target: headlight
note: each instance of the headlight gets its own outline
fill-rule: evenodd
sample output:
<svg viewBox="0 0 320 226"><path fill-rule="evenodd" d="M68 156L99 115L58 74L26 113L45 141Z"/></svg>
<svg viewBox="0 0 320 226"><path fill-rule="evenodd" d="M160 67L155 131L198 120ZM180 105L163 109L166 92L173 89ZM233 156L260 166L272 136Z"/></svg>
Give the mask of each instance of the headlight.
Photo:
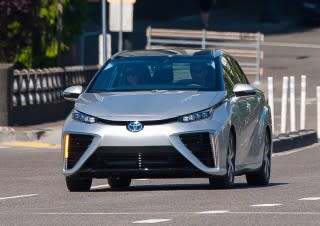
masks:
<svg viewBox="0 0 320 226"><path fill-rule="evenodd" d="M185 115L180 117L180 121L185 122L189 122L205 119L210 117L211 116L213 112L213 108L211 108L201 111Z"/></svg>
<svg viewBox="0 0 320 226"><path fill-rule="evenodd" d="M91 124L96 123L96 118L92 116L79 112L76 111L72 113L72 119L82 122Z"/></svg>

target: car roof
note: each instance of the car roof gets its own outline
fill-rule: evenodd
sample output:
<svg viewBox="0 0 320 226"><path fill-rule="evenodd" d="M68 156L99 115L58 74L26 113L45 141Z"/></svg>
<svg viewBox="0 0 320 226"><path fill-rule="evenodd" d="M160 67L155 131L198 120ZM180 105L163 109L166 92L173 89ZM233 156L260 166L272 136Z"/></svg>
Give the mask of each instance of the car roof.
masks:
<svg viewBox="0 0 320 226"><path fill-rule="evenodd" d="M111 58L112 60L117 59L123 58L142 57L149 57L147 56L154 57L158 56L161 57L187 56L191 56L200 57L202 56L207 57L211 57L213 58L217 56L217 55L221 55L221 51L219 50L205 49L154 49L150 50L138 50L124 51L114 54Z"/></svg>

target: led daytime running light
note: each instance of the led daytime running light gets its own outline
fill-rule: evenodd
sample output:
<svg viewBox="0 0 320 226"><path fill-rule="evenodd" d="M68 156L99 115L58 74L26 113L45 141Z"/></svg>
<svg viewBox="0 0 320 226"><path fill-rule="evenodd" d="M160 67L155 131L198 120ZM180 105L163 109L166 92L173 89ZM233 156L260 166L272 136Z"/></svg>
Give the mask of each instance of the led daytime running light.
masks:
<svg viewBox="0 0 320 226"><path fill-rule="evenodd" d="M76 112L72 113L72 118L75 120L86 123L92 124L96 122L96 118L85 114L80 112Z"/></svg>
<svg viewBox="0 0 320 226"><path fill-rule="evenodd" d="M66 134L64 138L64 158L67 159L69 158L69 143L70 135L68 134Z"/></svg>
<svg viewBox="0 0 320 226"><path fill-rule="evenodd" d="M184 122L190 122L204 119L208 118L212 115L213 109L214 108L209 108L211 109L206 109L206 110L193 113L182 116L181 121Z"/></svg>

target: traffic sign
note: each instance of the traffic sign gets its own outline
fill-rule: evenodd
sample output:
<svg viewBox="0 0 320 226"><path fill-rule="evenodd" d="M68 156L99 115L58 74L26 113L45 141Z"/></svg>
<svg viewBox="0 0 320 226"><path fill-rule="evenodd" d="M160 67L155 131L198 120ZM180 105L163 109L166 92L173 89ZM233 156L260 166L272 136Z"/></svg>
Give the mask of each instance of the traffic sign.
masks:
<svg viewBox="0 0 320 226"><path fill-rule="evenodd" d="M133 0L108 0L109 4L109 30L111 31L132 32L133 30L133 4L137 1Z"/></svg>

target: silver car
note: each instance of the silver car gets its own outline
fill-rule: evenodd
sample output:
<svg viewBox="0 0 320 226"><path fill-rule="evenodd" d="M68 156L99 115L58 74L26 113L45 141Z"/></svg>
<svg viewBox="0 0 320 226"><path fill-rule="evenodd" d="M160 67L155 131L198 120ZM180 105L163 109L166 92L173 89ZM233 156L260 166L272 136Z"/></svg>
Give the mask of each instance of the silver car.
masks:
<svg viewBox="0 0 320 226"><path fill-rule="evenodd" d="M123 189L129 186L132 178L208 178L211 186L215 188L229 188L234 186L234 176L245 174L249 185L267 185L270 179L272 144L272 126L269 107L262 92L251 85L236 60L229 55L219 50L171 50L154 50L126 51L115 55L105 63L86 88L75 86L67 88L64 92L65 99L75 101L74 109L66 119L63 130L63 171L69 191L85 191L90 189L93 178L107 178L111 189Z"/></svg>

